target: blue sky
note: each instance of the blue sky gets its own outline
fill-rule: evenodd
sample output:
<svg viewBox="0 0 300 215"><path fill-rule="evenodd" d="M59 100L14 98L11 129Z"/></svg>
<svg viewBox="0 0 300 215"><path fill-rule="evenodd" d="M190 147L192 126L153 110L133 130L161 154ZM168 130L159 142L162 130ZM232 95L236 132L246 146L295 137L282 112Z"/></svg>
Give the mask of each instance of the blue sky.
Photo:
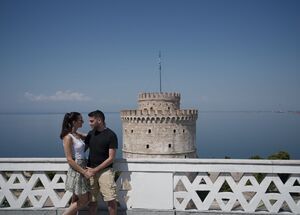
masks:
<svg viewBox="0 0 300 215"><path fill-rule="evenodd" d="M284 0L246 0L242 1L220 0L189 0L109 1L21 0L0 0L0 97L1 103L0 112L62 112L75 110L85 112L99 108L105 111L118 111L122 109L132 109L137 107L137 97L139 92L159 92L158 54L161 49L162 56L162 90L166 92L181 92L181 108L195 108L201 110L300 110L300 1Z"/></svg>

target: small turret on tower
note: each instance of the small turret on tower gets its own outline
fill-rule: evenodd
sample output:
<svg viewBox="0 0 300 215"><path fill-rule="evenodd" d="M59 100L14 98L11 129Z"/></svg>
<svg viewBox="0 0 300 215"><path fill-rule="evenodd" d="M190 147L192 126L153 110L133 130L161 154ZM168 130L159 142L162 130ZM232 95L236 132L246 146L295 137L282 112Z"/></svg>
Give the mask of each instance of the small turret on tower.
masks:
<svg viewBox="0 0 300 215"><path fill-rule="evenodd" d="M156 157L175 158L193 158L197 157L196 148L196 122L198 115L198 111L193 109L183 110L180 109L180 93L140 93L138 99L138 110L121 110L121 116L123 127L123 158L152 158Z"/></svg>
<svg viewBox="0 0 300 215"><path fill-rule="evenodd" d="M180 109L180 94L178 93L140 93L138 103L139 101L139 110L155 110L168 111Z"/></svg>

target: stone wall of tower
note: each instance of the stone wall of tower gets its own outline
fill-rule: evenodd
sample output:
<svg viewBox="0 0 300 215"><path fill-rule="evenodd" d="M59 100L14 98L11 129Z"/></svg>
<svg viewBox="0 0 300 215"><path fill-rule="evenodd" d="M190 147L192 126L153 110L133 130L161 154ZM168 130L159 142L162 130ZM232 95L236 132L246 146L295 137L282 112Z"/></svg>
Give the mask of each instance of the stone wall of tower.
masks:
<svg viewBox="0 0 300 215"><path fill-rule="evenodd" d="M180 110L180 94L176 93L143 93L139 95L139 106L138 110L125 110L121 111L121 117L123 125L123 158L152 158L156 157L175 158L193 158L197 157L196 150L196 122L198 115L198 110Z"/></svg>

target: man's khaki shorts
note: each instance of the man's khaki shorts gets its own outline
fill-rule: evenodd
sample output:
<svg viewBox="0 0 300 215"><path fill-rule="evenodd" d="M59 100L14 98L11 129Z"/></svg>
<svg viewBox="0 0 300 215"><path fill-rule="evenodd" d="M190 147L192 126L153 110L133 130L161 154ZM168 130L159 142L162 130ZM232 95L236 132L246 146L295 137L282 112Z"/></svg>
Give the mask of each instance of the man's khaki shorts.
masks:
<svg viewBox="0 0 300 215"><path fill-rule="evenodd" d="M115 176L115 174L112 168L109 168L102 170L99 172L94 176L90 178L90 186L91 198L91 202L97 202L99 196L99 192L102 196L105 202L113 200L117 198L116 184L114 180Z"/></svg>

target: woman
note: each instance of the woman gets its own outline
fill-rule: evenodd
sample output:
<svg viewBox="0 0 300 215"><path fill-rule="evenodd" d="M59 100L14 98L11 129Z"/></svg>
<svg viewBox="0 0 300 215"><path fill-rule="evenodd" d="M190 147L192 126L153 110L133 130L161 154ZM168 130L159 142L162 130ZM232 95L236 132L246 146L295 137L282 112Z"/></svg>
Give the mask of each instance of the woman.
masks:
<svg viewBox="0 0 300 215"><path fill-rule="evenodd" d="M86 168L86 161L84 151L85 145L83 139L83 135L78 133L77 129L82 127L83 121L81 114L77 112L71 112L65 114L63 121L62 126L60 137L63 141L64 150L67 161L70 167L68 171L65 186L66 191L73 192L72 201L68 209L64 213L63 215L76 214L78 210L85 206L89 203L89 194L88 183L87 179L92 177Z"/></svg>

